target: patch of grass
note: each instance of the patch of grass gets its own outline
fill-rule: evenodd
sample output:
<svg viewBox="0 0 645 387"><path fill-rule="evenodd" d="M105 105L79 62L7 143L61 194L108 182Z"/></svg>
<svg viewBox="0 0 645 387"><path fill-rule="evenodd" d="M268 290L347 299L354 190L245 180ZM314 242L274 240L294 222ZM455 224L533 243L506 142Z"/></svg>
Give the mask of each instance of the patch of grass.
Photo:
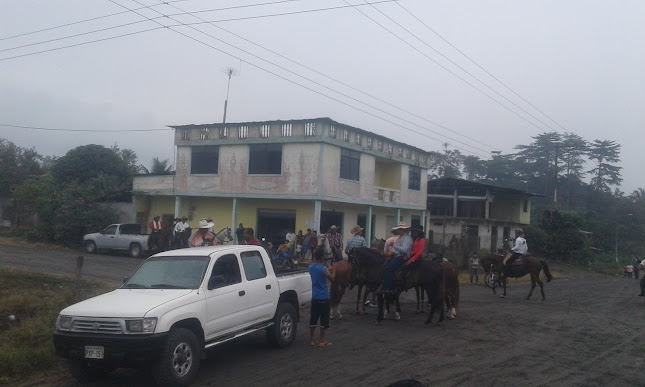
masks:
<svg viewBox="0 0 645 387"><path fill-rule="evenodd" d="M40 274L5 268L0 268L0 384L15 384L33 378L35 374L62 367L62 362L55 354L52 337L58 312L67 306L81 300L113 290L114 285L90 281L82 281L77 291L75 291L74 280L69 278ZM16 316L15 320L8 319L11 315Z"/></svg>
<svg viewBox="0 0 645 387"><path fill-rule="evenodd" d="M10 247L23 247L43 249L62 251L78 251L78 249L74 249L51 243L35 242L28 241L27 239L17 237L8 235L6 234L0 234L0 245Z"/></svg>

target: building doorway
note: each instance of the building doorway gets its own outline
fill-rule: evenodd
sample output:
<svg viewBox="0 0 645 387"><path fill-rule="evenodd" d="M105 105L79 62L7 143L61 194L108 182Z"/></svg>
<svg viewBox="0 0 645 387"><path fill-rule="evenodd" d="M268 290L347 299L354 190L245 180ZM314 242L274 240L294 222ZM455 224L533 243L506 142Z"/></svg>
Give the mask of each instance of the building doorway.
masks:
<svg viewBox="0 0 645 387"><path fill-rule="evenodd" d="M321 229L317 231L320 233L326 233L332 225L336 225L340 229L342 229L343 223L343 212L327 211L321 211L321 223L320 221Z"/></svg>
<svg viewBox="0 0 645 387"><path fill-rule="evenodd" d="M479 252L479 240L478 229L479 229L478 225L467 225L468 248L471 253L474 252Z"/></svg>
<svg viewBox="0 0 645 387"><path fill-rule="evenodd" d="M497 250L498 236L498 230L497 226L493 226L491 229L491 237L490 254L496 254Z"/></svg>
<svg viewBox="0 0 645 387"><path fill-rule="evenodd" d="M296 215L296 210L284 210L258 209L258 218L256 234L257 238L261 240L264 238L267 242L271 242L275 249L281 244L285 242L286 234L290 231L295 233Z"/></svg>

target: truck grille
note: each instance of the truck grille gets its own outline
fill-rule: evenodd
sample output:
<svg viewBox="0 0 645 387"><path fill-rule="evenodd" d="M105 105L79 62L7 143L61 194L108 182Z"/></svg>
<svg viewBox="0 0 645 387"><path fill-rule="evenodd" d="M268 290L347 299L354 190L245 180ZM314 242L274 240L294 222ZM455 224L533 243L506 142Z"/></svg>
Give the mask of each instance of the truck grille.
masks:
<svg viewBox="0 0 645 387"><path fill-rule="evenodd" d="M79 332L105 333L118 334L122 334L122 329L121 325L119 321L96 320L74 319L72 326L72 331Z"/></svg>

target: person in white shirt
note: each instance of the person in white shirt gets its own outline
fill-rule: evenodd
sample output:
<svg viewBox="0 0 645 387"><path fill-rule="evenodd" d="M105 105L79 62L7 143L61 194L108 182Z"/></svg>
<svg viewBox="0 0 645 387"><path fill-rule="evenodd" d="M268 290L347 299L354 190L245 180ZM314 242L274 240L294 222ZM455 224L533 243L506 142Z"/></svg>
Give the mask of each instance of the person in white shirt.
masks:
<svg viewBox="0 0 645 387"><path fill-rule="evenodd" d="M515 241L515 245L512 249L512 255L508 260L506 264L506 276L509 276L511 272L511 266L514 261L523 255L527 253L528 249L528 246L522 230L517 230L517 237Z"/></svg>
<svg viewBox="0 0 645 387"><path fill-rule="evenodd" d="M644 274L642 279L641 277L640 284L640 292L639 296L645 296L645 276ZM645 259L643 259L640 264L639 267L641 269L645 269Z"/></svg>

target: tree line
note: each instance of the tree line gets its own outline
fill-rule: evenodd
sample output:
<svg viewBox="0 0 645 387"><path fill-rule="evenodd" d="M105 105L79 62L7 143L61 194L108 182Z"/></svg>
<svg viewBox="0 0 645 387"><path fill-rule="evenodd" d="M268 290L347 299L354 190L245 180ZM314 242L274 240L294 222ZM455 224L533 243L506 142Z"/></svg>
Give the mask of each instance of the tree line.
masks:
<svg viewBox="0 0 645 387"><path fill-rule="evenodd" d="M430 176L459 178L522 190L539 195L532 198L531 226L526 229L534 253L550 255L555 258L575 262L588 262L594 258L615 259L617 246L619 260L623 262L638 257L643 259L642 252L645 242L645 189L639 188L628 194L619 189L622 182L621 170L619 166L621 145L614 141L597 139L589 141L574 133L544 132L532 137L530 143L517 145L514 153L493 152L489 160L463 154L445 144L442 152L435 153L430 168Z"/></svg>
<svg viewBox="0 0 645 387"><path fill-rule="evenodd" d="M4 212L3 218L9 218L12 224L12 233L32 241L53 242L68 245L79 245L84 234L98 230L116 221L116 213L100 203L111 202L131 202L132 180L135 175L144 173L163 174L171 173L172 166L168 165L168 160L154 159L150 170L139 164L136 153L129 149L120 149L116 144L110 148L93 144L80 146L71 150L61 157L43 157L34 149L22 148L7 140L0 138L0 199L12 199L12 205Z"/></svg>

